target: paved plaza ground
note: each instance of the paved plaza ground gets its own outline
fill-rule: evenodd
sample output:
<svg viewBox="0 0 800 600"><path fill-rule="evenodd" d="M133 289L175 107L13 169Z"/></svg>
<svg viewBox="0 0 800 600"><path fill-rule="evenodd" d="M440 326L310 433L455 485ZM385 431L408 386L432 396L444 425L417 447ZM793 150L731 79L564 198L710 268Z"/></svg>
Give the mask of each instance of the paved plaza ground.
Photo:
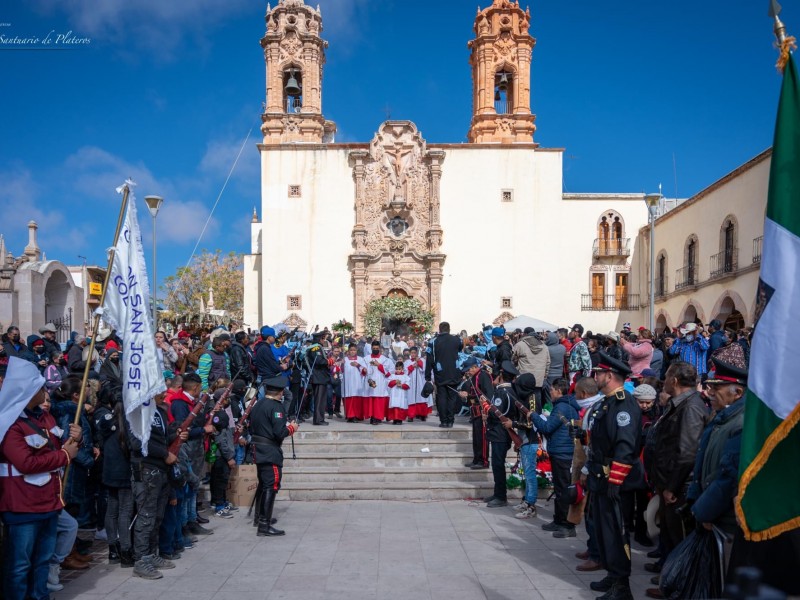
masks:
<svg viewBox="0 0 800 600"><path fill-rule="evenodd" d="M575 571L575 553L585 549L585 530L580 525L577 538L555 539L540 526L550 520L552 504L539 497L539 517L526 521L516 520L512 508L487 509L483 503L466 501L418 502L362 501L308 502L277 502L278 527L286 529L286 537L258 538L242 508L233 519L213 519L209 525L216 533L203 539L156 582L132 577L132 570L108 565L100 554L90 570L67 582L64 591L50 595L56 600L84 600L125 598L191 600L295 599L299 600L438 599L470 600L477 599L590 599L601 595L590 591L587 584L606 575L604 571L582 574ZM651 576L643 571L644 550L634 546L632 588L636 597L643 597Z"/></svg>

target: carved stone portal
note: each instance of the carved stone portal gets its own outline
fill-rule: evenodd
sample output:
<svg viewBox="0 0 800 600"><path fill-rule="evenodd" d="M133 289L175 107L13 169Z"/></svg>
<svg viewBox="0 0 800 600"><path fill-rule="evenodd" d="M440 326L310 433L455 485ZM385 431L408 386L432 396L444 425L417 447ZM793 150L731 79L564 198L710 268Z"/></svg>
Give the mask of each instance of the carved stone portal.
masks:
<svg viewBox="0 0 800 600"><path fill-rule="evenodd" d="M368 301L401 291L416 299L433 312L437 321L440 317L441 287L445 257L441 252L442 233L440 222L440 190L441 168L445 155L443 151L429 150L415 125L409 121L386 121L381 126L370 144L369 150L353 150L349 156L355 183L355 224L352 234L353 253L348 257L354 291L355 331L364 331L364 313Z"/></svg>

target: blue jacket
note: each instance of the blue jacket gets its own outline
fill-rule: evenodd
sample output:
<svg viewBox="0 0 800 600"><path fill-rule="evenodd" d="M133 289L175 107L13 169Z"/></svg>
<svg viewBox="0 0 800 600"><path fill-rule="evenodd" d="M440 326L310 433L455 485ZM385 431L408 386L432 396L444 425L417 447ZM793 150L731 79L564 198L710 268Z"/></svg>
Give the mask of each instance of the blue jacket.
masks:
<svg viewBox="0 0 800 600"><path fill-rule="evenodd" d="M538 431L542 433L547 439L547 450L550 455L562 459L572 458L574 450L574 441L569 432L568 424L563 423L562 417L568 421L578 419L580 408L573 396L563 396L555 401L552 412L546 420L536 413L531 413L531 419Z"/></svg>
<svg viewBox="0 0 800 600"><path fill-rule="evenodd" d="M709 354L713 353L716 350L724 346L726 340L724 331L716 331L712 333L709 339Z"/></svg>

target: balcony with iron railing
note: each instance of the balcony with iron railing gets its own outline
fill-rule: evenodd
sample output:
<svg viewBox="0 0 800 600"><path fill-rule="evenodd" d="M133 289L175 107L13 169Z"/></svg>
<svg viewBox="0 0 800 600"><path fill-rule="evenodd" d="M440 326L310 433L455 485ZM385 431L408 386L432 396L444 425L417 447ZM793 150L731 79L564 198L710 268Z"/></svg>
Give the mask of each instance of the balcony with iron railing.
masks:
<svg viewBox="0 0 800 600"><path fill-rule="evenodd" d="M655 283L655 290L654 294L656 298L661 298L665 297L668 293L668 278L666 274L662 274L664 275L656 278Z"/></svg>
<svg viewBox="0 0 800 600"><path fill-rule="evenodd" d="M758 237L753 240L753 252L752 263L757 264L761 262L762 251L763 239L763 235Z"/></svg>
<svg viewBox="0 0 800 600"><path fill-rule="evenodd" d="M698 272L697 265L688 265L681 268L676 271L676 275L675 290L677 291L698 285Z"/></svg>
<svg viewBox="0 0 800 600"><path fill-rule="evenodd" d="M630 256L630 238L600 238L594 240L593 253L594 258L602 257L621 256Z"/></svg>
<svg viewBox="0 0 800 600"><path fill-rule="evenodd" d="M581 311L634 311L639 310L640 306L639 294L615 294L609 295L587 294L582 294L581 299Z"/></svg>
<svg viewBox="0 0 800 600"><path fill-rule="evenodd" d="M734 248L721 252L710 257L710 278L715 279L735 274L738 268L738 248Z"/></svg>

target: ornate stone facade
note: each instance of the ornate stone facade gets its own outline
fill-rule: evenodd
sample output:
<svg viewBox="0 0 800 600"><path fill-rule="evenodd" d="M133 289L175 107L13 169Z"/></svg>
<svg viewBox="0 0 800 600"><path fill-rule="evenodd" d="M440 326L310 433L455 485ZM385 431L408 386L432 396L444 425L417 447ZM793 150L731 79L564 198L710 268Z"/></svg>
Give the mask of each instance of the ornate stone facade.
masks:
<svg viewBox="0 0 800 600"><path fill-rule="evenodd" d="M266 15L266 34L261 40L266 62L266 99L261 128L265 144L275 144L291 142L322 142L332 138L335 131L335 123L325 120L322 114L322 81L325 53L328 43L321 38L322 25L321 12L304 4L303 0L281 0L273 10L268 3ZM299 85L299 94L287 94L287 84L291 79Z"/></svg>
<svg viewBox="0 0 800 600"><path fill-rule="evenodd" d="M474 26L476 37L467 44L471 51L470 64L472 68L473 90L473 116L468 136L469 141L473 143L531 143L536 127L530 104L530 78L532 51L536 41L528 32L530 25L530 11L521 9L518 2L507 0L494 0L491 6L483 10L478 10Z"/></svg>
<svg viewBox="0 0 800 600"><path fill-rule="evenodd" d="M440 181L445 152L429 149L415 126L411 121L385 121L369 145L369 150L353 150L349 156L355 187L355 225L352 232L353 251L348 260L354 292L355 329L364 331L363 314L369 300L400 292L418 300L439 318L441 299L441 287L445 257L440 251L443 233L440 222Z"/></svg>

